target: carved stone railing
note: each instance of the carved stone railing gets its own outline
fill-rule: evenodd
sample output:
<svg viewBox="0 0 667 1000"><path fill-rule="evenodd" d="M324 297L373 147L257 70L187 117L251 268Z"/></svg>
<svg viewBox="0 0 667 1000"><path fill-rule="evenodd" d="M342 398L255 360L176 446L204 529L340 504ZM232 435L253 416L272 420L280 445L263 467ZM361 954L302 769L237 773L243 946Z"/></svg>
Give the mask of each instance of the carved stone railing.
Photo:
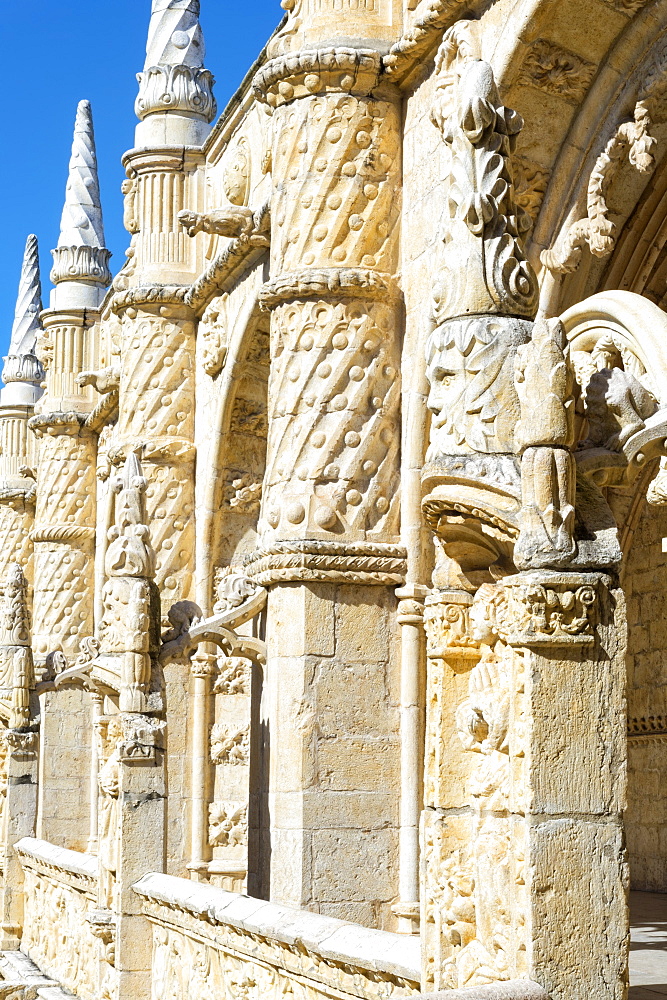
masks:
<svg viewBox="0 0 667 1000"><path fill-rule="evenodd" d="M153 926L153 948L152 971L155 996L162 996L161 986L168 983L170 1000L187 1000L188 996L207 996L207 982L231 982L234 994L254 998L293 992L305 998L338 997L345 994L370 1000L380 997L413 996L419 989L420 951L419 938L364 928L360 925L232 893L163 874L148 874L133 887L144 900L144 912Z"/></svg>
<svg viewBox="0 0 667 1000"><path fill-rule="evenodd" d="M98 961L99 943L87 918L97 901L98 865L96 858L59 847L42 840L24 838L15 845L24 871L24 923L21 950L45 973L84 1000L94 1000L98 975Z"/></svg>

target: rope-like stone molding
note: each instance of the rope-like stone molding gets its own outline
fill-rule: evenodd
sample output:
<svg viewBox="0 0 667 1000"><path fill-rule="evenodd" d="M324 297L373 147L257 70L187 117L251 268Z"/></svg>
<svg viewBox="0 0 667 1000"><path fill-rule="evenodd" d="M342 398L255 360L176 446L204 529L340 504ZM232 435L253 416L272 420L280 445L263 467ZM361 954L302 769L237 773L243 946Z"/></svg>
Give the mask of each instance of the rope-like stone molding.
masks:
<svg viewBox="0 0 667 1000"><path fill-rule="evenodd" d="M399 298L400 292L394 278L390 275L362 268L324 268L286 273L265 284L260 293L260 304L265 309L269 309L284 301L299 298L309 298L332 294L354 298Z"/></svg>
<svg viewBox="0 0 667 1000"><path fill-rule="evenodd" d="M443 30L457 19L464 4L463 0L430 0L425 6L424 12L417 17L411 29L398 40L383 58L382 65L384 75L399 85L419 63L423 62L425 56L440 43Z"/></svg>
<svg viewBox="0 0 667 1000"><path fill-rule="evenodd" d="M261 258L270 246L268 206L264 206L256 215L255 228L252 232L231 240L221 253L217 255L210 265L188 290L185 299L186 303L194 309L197 314L201 313L215 296L230 290L241 274Z"/></svg>
<svg viewBox="0 0 667 1000"><path fill-rule="evenodd" d="M377 86L381 70L381 57L376 51L368 49L334 48L304 50L274 58L258 71L253 82L253 89L257 99L275 108L292 100L315 95L322 92L341 92L355 94L368 94Z"/></svg>
<svg viewBox="0 0 667 1000"><path fill-rule="evenodd" d="M55 542L59 543L94 538L96 530L94 527L90 527L64 524L55 524L53 525L38 525L30 532L30 538L33 543L40 542Z"/></svg>
<svg viewBox="0 0 667 1000"><path fill-rule="evenodd" d="M128 308L146 305L170 305L181 306L186 305L187 296L190 289L189 285L157 285L153 286L139 286L118 292L111 298L111 311L117 314Z"/></svg>
<svg viewBox="0 0 667 1000"><path fill-rule="evenodd" d="M119 390L113 390L105 394L97 404L95 408L88 416L86 420L86 427L98 434L103 427L116 413L119 403Z"/></svg>
<svg viewBox="0 0 667 1000"><path fill-rule="evenodd" d="M360 542L340 543L312 540L278 541L270 547L256 550L246 557L245 570L248 577L263 587L280 582L321 582L354 583L372 585L395 585L404 583L407 566L407 553L403 547L388 544Z"/></svg>

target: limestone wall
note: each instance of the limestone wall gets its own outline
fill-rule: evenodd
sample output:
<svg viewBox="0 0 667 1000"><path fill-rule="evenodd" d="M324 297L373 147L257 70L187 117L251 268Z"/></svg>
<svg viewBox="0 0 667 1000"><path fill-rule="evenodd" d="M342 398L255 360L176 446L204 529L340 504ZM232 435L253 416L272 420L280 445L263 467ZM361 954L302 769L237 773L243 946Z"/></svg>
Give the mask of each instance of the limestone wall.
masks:
<svg viewBox="0 0 667 1000"><path fill-rule="evenodd" d="M625 580L629 624L628 647L628 807L626 815L626 831L630 864L632 889L667 892L667 788L664 777L667 770L667 584L667 555L662 552L662 538L667 536L667 508L645 504L628 558Z"/></svg>
<svg viewBox="0 0 667 1000"><path fill-rule="evenodd" d="M60 847L82 852L87 849L90 830L90 762L92 739L90 697L83 689L70 687L54 692L48 692L42 696L42 712L38 836Z"/></svg>

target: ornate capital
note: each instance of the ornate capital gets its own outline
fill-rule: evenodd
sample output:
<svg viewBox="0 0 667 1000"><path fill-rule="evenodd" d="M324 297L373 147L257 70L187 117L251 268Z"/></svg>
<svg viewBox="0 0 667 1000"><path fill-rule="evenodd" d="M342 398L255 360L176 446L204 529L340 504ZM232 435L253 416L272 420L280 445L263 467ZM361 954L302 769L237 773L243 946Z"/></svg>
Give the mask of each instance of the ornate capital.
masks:
<svg viewBox="0 0 667 1000"><path fill-rule="evenodd" d="M305 540L289 542L277 542L272 547L256 550L247 557L245 565L247 575L250 579L263 586L281 582L334 582L346 584L354 583L370 585L395 585L403 583L406 567L406 552L402 547L386 544L363 542L344 543Z"/></svg>
<svg viewBox="0 0 667 1000"><path fill-rule="evenodd" d="M92 283L106 287L111 284L112 276L108 263L112 253L104 248L88 246L60 246L52 251L54 261L50 276L51 280L54 284L65 281L80 281Z"/></svg>
<svg viewBox="0 0 667 1000"><path fill-rule="evenodd" d="M21 731L14 729L9 729L5 732L3 737L11 756L30 759L37 756L39 741L38 733L33 731Z"/></svg>
<svg viewBox="0 0 667 1000"><path fill-rule="evenodd" d="M470 636L469 610L474 600L470 593L460 590L448 591L437 591L428 595L425 602L424 613L424 623L427 639L427 654L430 659L463 660L468 670L479 657L479 644Z"/></svg>
<svg viewBox="0 0 667 1000"><path fill-rule="evenodd" d="M28 426L38 438L46 434L53 436L65 434L73 437L85 433L84 427L86 420L86 416L72 411L64 412L58 411L34 416L30 418Z"/></svg>
<svg viewBox="0 0 667 1000"><path fill-rule="evenodd" d="M509 645L531 647L584 645L594 642L599 615L599 598L600 575L593 573L562 573L545 571L524 573L505 578L502 585L501 598L496 606L496 622L498 633Z"/></svg>
<svg viewBox="0 0 667 1000"><path fill-rule="evenodd" d="M213 94L214 78L208 69L181 65L151 66L136 76L141 87L135 104L135 112L141 120L156 112L175 111L196 115L209 124L214 118L217 112L217 103Z"/></svg>

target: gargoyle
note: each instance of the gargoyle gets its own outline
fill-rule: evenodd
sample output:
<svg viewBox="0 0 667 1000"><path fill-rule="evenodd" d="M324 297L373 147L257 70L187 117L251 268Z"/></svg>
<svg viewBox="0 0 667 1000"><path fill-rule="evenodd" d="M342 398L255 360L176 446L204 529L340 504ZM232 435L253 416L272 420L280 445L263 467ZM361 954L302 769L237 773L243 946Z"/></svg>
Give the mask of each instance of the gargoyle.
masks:
<svg viewBox="0 0 667 1000"><path fill-rule="evenodd" d="M251 208L230 205L225 208L202 214L189 211L179 212L178 219L191 238L200 232L224 236L230 238L237 238L243 235L249 235L254 229L254 214Z"/></svg>
<svg viewBox="0 0 667 1000"><path fill-rule="evenodd" d="M76 377L77 384L82 387L92 385L99 394L106 394L119 389L121 373L119 367L115 366L111 366L98 371L83 372Z"/></svg>

